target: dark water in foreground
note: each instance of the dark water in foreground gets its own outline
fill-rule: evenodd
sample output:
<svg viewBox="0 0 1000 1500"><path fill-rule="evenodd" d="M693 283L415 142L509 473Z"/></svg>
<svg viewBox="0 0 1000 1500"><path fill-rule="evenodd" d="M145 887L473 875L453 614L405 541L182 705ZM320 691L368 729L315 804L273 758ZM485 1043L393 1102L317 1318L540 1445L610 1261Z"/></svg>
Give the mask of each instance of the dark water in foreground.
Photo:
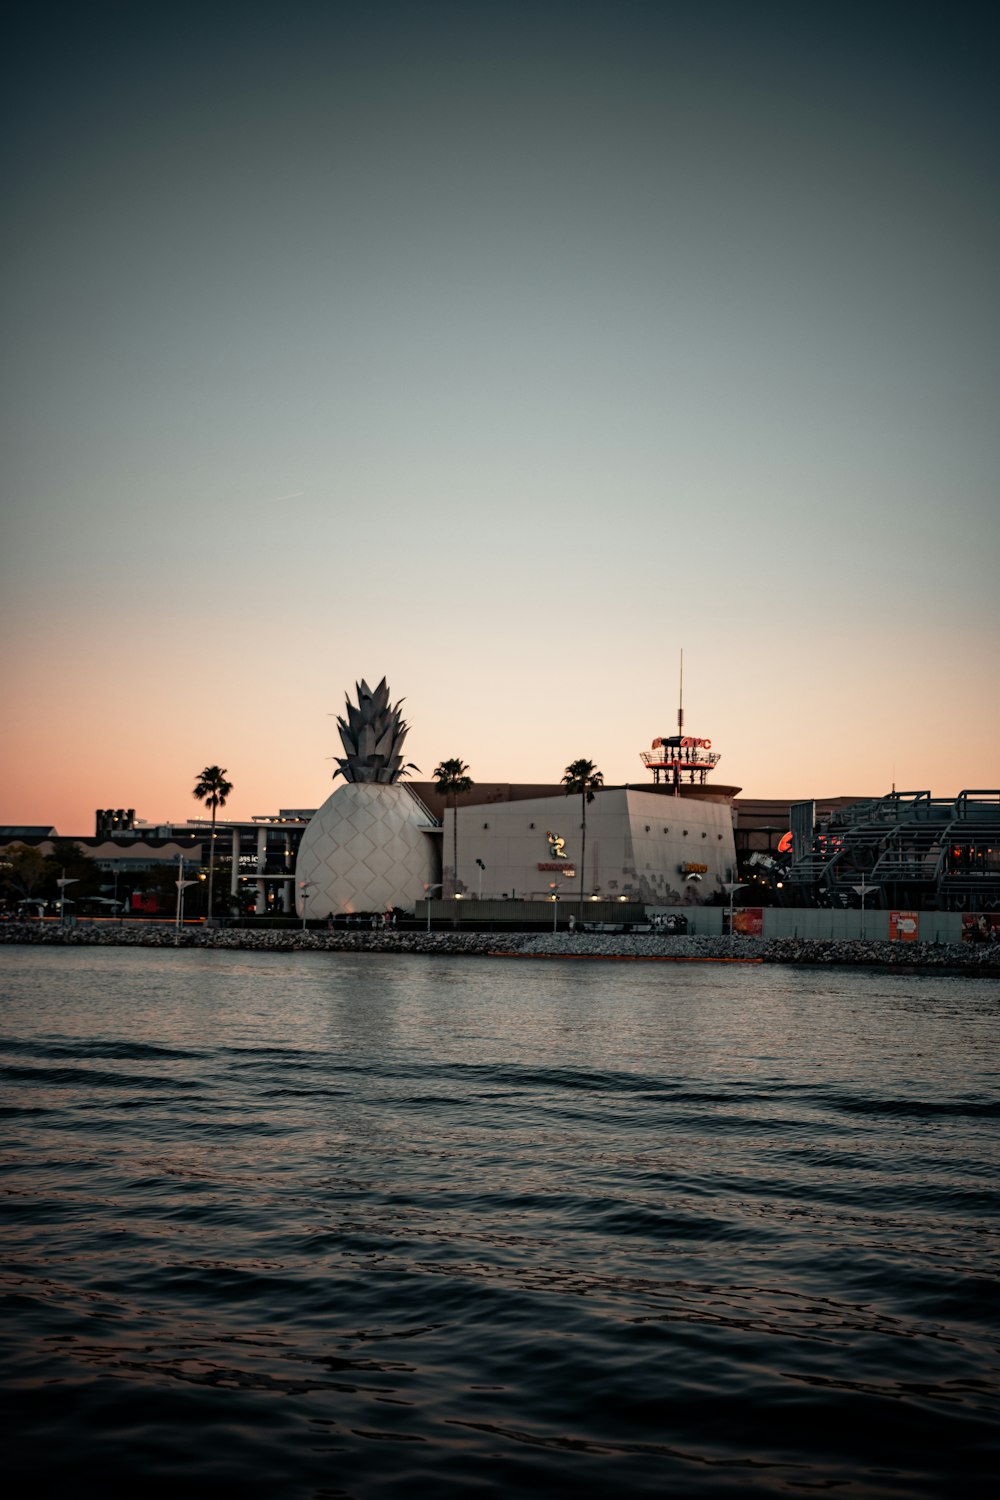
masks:
<svg viewBox="0 0 1000 1500"><path fill-rule="evenodd" d="M986 1496L1000 1472L997 1171L999 982L885 973L374 957L8 948L0 954L4 1218L0 1334L6 1465L19 1493L97 1496L116 1483L149 1496L797 1495L832 1489L845 1496Z"/></svg>

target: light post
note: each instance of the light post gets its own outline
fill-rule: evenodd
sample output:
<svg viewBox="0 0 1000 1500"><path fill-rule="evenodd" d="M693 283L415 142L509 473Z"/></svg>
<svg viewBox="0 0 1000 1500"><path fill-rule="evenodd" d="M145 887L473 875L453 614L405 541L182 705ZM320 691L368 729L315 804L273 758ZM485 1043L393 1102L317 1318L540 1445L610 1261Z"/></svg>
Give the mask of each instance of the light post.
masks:
<svg viewBox="0 0 1000 1500"><path fill-rule="evenodd" d="M549 887L552 893L550 898L553 903L553 935L557 934L558 894L559 882L550 882Z"/></svg>
<svg viewBox="0 0 1000 1500"><path fill-rule="evenodd" d="M60 926L65 928L65 888L70 884L78 883L76 879L65 879L65 870L63 869L61 878L56 882L60 890Z"/></svg>
<svg viewBox="0 0 1000 1500"><path fill-rule="evenodd" d="M734 895L737 890L745 888L745 883L737 882L729 882L723 884L723 888L729 895L729 906L728 910L729 920L729 935L731 939L735 936L734 929Z"/></svg>
<svg viewBox="0 0 1000 1500"><path fill-rule="evenodd" d="M482 891L483 873L486 867L484 862L478 857L475 862L479 869L479 900L482 901Z"/></svg>
<svg viewBox="0 0 1000 1500"><path fill-rule="evenodd" d="M429 935L431 930L430 893L436 889L443 889L442 883L425 883L423 887L425 894L426 916L426 930Z"/></svg>
<svg viewBox="0 0 1000 1500"><path fill-rule="evenodd" d="M179 854L179 876L175 882L177 889L177 898L175 922L175 942L179 941L179 935L183 920L184 891L187 886L197 882L184 879L184 856Z"/></svg>
<svg viewBox="0 0 1000 1500"><path fill-rule="evenodd" d="M299 889L301 894L302 906L302 930L305 931L307 924L307 910L309 893L311 886L308 882L299 881Z"/></svg>
<svg viewBox="0 0 1000 1500"><path fill-rule="evenodd" d="M213 925L213 897L215 842L216 838L215 819L215 809L213 809L213 821L210 836L210 857L207 898L206 926Z"/></svg>
<svg viewBox="0 0 1000 1500"><path fill-rule="evenodd" d="M865 899L867 894L878 889L878 885L872 885L867 883L864 875L862 875L862 883L853 887L854 891L861 897L861 925L860 940L865 942L866 936L865 907Z"/></svg>

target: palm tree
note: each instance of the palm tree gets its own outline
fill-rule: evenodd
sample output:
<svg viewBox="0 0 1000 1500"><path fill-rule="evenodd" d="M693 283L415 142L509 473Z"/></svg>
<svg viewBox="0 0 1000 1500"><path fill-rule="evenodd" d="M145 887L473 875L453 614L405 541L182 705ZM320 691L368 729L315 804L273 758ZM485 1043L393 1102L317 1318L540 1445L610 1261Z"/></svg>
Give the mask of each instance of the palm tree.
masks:
<svg viewBox="0 0 1000 1500"><path fill-rule="evenodd" d="M589 759L578 759L568 765L562 778L566 795L581 794L582 828L580 874L579 921L583 921L586 833L586 805L594 800L595 792L603 786L603 776Z"/></svg>
<svg viewBox="0 0 1000 1500"><path fill-rule="evenodd" d="M467 774L469 768L461 759L453 758L440 762L433 774L440 793L449 798L453 814L453 897L457 897L458 873L457 850L457 796L471 790L473 782Z"/></svg>
<svg viewBox="0 0 1000 1500"><path fill-rule="evenodd" d="M234 785L226 779L226 770L215 765L207 767L201 772L193 790L193 796L200 801L205 801L211 809L212 818L211 825L210 854L207 911L210 919L213 912L213 890L214 868L215 830L217 808L225 805Z"/></svg>

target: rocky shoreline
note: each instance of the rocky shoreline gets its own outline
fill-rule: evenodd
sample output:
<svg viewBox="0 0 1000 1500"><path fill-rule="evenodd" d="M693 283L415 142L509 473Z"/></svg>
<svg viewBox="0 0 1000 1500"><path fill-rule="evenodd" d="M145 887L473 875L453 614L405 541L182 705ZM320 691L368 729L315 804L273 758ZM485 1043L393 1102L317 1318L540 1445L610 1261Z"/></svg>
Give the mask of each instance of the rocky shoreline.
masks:
<svg viewBox="0 0 1000 1500"><path fill-rule="evenodd" d="M553 934L386 931L224 929L184 928L178 933L171 925L136 923L120 926L82 926L66 929L35 923L10 923L0 928L0 943L63 946L179 947L238 951L309 952L365 952L433 955L689 962L739 962L804 965L886 966L925 969L958 969L1000 978L1000 944L943 944L845 940L568 933Z"/></svg>

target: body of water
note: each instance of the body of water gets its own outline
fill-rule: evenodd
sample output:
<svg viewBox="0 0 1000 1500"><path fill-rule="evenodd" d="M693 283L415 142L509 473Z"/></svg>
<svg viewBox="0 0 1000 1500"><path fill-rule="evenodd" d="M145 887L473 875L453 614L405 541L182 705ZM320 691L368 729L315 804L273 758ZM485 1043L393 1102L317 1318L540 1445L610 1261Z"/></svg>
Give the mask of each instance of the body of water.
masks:
<svg viewBox="0 0 1000 1500"><path fill-rule="evenodd" d="M116 1484L144 1496L337 1497L558 1495L596 1496L986 1496L1000 1479L997 1166L1000 985L996 980L862 971L323 955L17 948L0 949L4 1217L0 1351L6 1469L20 1493L98 1496Z"/></svg>

